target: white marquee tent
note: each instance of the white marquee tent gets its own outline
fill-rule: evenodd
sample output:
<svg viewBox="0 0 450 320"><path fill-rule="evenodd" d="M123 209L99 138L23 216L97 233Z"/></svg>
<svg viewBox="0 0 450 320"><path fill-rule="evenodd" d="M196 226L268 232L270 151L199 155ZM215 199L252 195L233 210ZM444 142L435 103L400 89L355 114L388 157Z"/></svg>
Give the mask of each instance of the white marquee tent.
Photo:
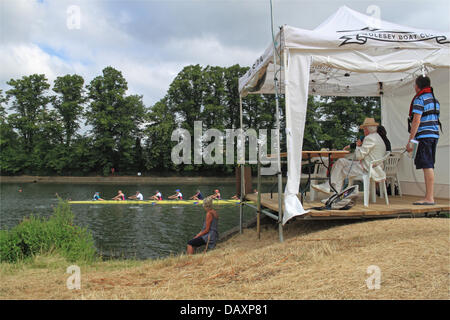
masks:
<svg viewBox="0 0 450 320"><path fill-rule="evenodd" d="M301 155L308 95L341 96L381 96L381 109L382 123L386 129L393 148L401 148L405 146L409 135L407 131L407 118L411 100L415 93L413 86L415 78L421 74L426 74L430 77L435 94L441 105L440 117L443 128L438 144L436 164L435 196L449 198L450 191L449 162L450 157L449 120L449 104L450 36L448 32L438 32L430 30L421 30L382 21L355 11L344 6L314 30L305 30L283 25L275 39L275 47L271 44L245 75L239 79L239 89L241 97L251 94L268 93L275 93L274 72L280 82L280 91L285 94L286 108L286 126L288 161L288 178L285 190L283 224L294 216L304 214L305 211L297 197L301 173ZM405 155L400 163L401 185L404 194L423 195L424 185L422 172L414 169L413 161Z"/></svg>

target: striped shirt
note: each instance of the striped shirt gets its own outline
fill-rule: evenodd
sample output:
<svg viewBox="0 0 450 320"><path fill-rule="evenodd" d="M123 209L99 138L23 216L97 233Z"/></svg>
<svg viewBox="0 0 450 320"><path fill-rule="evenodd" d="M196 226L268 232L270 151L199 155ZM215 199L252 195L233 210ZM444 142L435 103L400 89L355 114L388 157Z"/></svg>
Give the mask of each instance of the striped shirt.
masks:
<svg viewBox="0 0 450 320"><path fill-rule="evenodd" d="M436 110L440 110L440 106L438 101L436 99L436 105L434 103L433 95L430 93L425 93L416 98L413 103L413 108L412 112L421 115L420 124L416 134L415 139L428 138L439 138L439 127L438 123L439 115L437 114L427 114L427 112L434 110L436 106Z"/></svg>

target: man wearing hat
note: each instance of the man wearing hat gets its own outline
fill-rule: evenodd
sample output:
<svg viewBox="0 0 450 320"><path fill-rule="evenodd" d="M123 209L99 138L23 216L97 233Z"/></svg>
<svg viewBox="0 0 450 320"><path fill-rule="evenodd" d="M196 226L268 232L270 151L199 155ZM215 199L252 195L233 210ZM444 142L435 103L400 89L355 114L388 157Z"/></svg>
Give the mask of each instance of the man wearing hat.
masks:
<svg viewBox="0 0 450 320"><path fill-rule="evenodd" d="M378 123L372 118L366 118L360 128L364 130L364 135L365 137L362 143L359 139L356 144L355 157L356 161L343 158L337 160L332 167L331 176L331 182L338 193L341 191L345 177L351 178L360 176L367 172L371 161L377 160L383 157L386 152L386 146L381 136L377 132ZM375 181L383 181L386 177L385 172L381 166L377 166L372 169L374 170L372 176ZM331 188L328 181L322 184L313 184L312 187L316 190L326 193L331 193ZM349 149L348 145L343 149Z"/></svg>

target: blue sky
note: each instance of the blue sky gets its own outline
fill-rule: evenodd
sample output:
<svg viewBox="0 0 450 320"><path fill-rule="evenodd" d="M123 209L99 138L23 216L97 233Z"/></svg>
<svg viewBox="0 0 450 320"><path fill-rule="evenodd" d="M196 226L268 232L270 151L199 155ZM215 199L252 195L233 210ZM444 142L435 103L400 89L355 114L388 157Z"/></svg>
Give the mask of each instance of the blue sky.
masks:
<svg viewBox="0 0 450 320"><path fill-rule="evenodd" d="M81 74L87 83L100 73L103 68L110 65L122 71L129 84L129 94L143 94L145 105L150 106L163 97L172 80L183 67L190 64L230 66L237 63L243 66L251 65L271 41L269 0L133 0L135 1L113 0L2 0L0 6L0 60L2 64L0 71L0 89L9 89L5 81L34 73L45 73L51 83L59 76L71 73ZM274 26L285 24L312 30L344 4L365 14L370 5L379 6L381 19L413 27L449 32L450 7L448 0L377 1L345 0L274 0Z"/></svg>

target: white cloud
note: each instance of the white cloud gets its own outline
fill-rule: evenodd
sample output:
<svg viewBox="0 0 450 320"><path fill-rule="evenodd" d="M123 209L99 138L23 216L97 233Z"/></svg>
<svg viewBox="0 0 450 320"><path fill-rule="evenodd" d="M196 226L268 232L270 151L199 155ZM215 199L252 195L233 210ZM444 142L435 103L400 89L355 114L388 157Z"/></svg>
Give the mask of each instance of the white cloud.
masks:
<svg viewBox="0 0 450 320"><path fill-rule="evenodd" d="M87 83L100 74L103 68L110 65L121 71L129 83L129 93L144 95L144 103L151 105L164 96L172 80L185 65L192 64L229 66L237 63L243 66L252 64L270 42L270 14L268 1L256 0L232 0L228 1L200 0L170 1L45 0L41 3L31 0L2 0L0 15L1 38L0 49L0 60L2 64L0 71L0 88L7 89L6 81L34 73L44 73L51 82L58 76L73 72L82 75ZM346 0L292 1L274 0L274 10L275 26L286 24L307 29L313 29L344 4L363 13L370 4L380 5L381 18L399 24L448 31L449 22L448 17L449 5L447 1L431 0L425 3L420 1ZM67 8L71 5L79 6L81 17L81 29L67 29Z"/></svg>
<svg viewBox="0 0 450 320"><path fill-rule="evenodd" d="M210 35L206 35L202 37L179 39L170 39L164 48L167 53L171 55L176 55L187 63L196 64L228 66L236 64L247 65L251 64L255 58L263 49L261 46L260 50L251 50L244 47L230 45L226 46L220 42L217 37Z"/></svg>
<svg viewBox="0 0 450 320"><path fill-rule="evenodd" d="M36 45L19 44L0 47L0 61L2 61L2 67L0 73L1 79L8 80L12 78L20 78L23 76L36 73L39 74L45 74L48 79L52 82L59 75L68 73L73 69L72 65L66 63L59 58L48 54L43 51Z"/></svg>

